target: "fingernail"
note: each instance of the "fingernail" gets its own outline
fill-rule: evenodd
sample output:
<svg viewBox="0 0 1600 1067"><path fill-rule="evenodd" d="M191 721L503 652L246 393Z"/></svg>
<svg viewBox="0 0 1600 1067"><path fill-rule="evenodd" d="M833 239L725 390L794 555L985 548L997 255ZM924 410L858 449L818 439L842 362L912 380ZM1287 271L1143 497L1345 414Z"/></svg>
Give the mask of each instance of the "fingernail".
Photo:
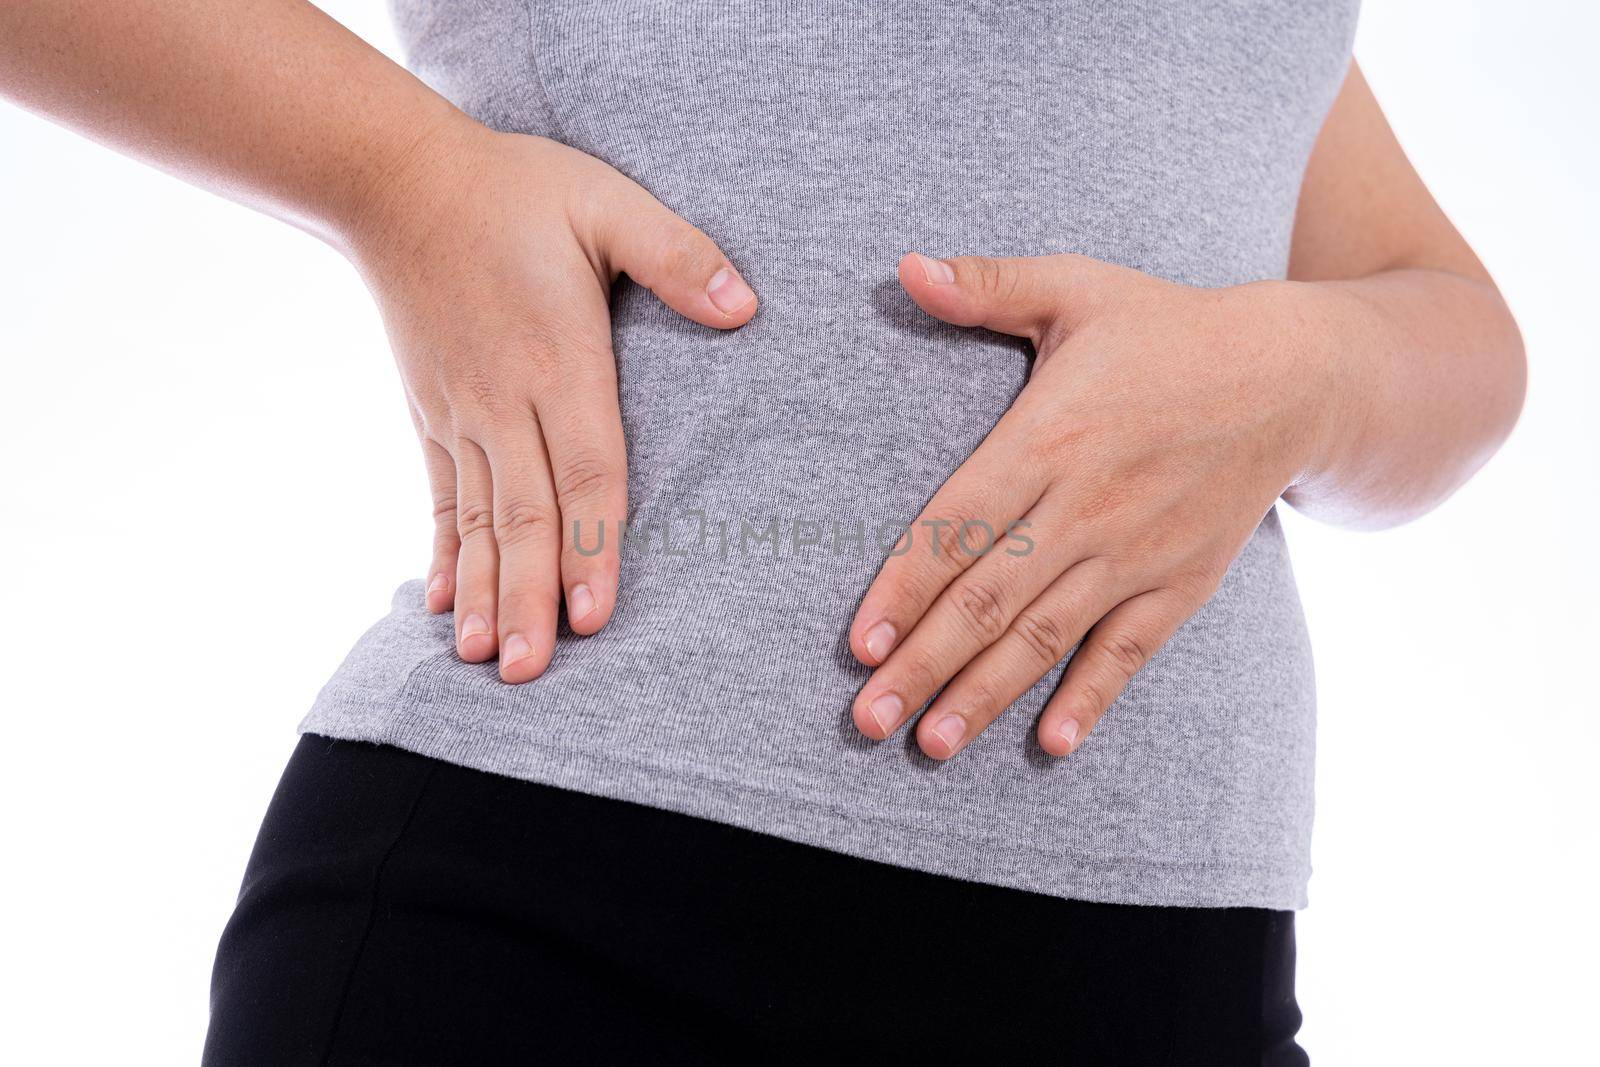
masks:
<svg viewBox="0 0 1600 1067"><path fill-rule="evenodd" d="M1079 726L1076 720L1068 718L1064 720L1058 728L1058 733L1065 743L1069 752L1075 747L1079 732Z"/></svg>
<svg viewBox="0 0 1600 1067"><path fill-rule="evenodd" d="M591 614L595 606L595 600L588 586L580 583L572 588L568 598L568 610L569 618L574 621L581 620Z"/></svg>
<svg viewBox="0 0 1600 1067"><path fill-rule="evenodd" d="M533 650L529 642L521 634L512 634L504 639L501 646L500 657L502 663L514 663L531 655Z"/></svg>
<svg viewBox="0 0 1600 1067"><path fill-rule="evenodd" d="M923 268L926 280L932 284L949 284L955 282L955 272L947 263L931 257L916 253L917 257Z"/></svg>
<svg viewBox="0 0 1600 1067"><path fill-rule="evenodd" d="M733 269L725 266L714 274L707 286L707 294L712 303L725 315L731 315L741 310L755 299L755 294Z"/></svg>
<svg viewBox="0 0 1600 1067"><path fill-rule="evenodd" d="M471 637L490 633L490 628L484 617L475 613L468 616L463 623L461 635L463 640Z"/></svg>
<svg viewBox="0 0 1600 1067"><path fill-rule="evenodd" d="M941 718L933 727L933 733L945 743L950 753L953 754L966 736L966 722L961 716L954 714L948 714Z"/></svg>
<svg viewBox="0 0 1600 1067"><path fill-rule="evenodd" d="M430 594L446 591L450 582L444 573L440 573L433 576L427 587L427 593Z"/></svg>
<svg viewBox="0 0 1600 1067"><path fill-rule="evenodd" d="M871 658L880 663L885 659L893 647L896 637L896 632L893 626L886 622L880 622L868 630L863 640L866 651Z"/></svg>
<svg viewBox="0 0 1600 1067"><path fill-rule="evenodd" d="M898 725L903 708L902 700L892 692L876 697L868 706L869 713L885 737L892 733Z"/></svg>

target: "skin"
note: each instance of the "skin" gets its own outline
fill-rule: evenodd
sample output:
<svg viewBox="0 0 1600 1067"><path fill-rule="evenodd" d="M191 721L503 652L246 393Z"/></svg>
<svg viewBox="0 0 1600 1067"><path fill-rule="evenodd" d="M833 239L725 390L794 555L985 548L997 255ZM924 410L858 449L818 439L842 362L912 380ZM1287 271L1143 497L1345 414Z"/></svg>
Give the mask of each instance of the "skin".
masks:
<svg viewBox="0 0 1600 1067"><path fill-rule="evenodd" d="M608 622L616 599L619 551L614 535L595 553L597 526L625 513L626 471L608 313L611 284L624 272L681 315L711 328L737 328L757 313L756 297L715 243L607 164L548 139L497 133L474 121L310 4L292 0L8 0L0 9L0 91L25 107L194 182L301 226L344 253L365 278L383 313L427 465L437 521L426 603L435 612L455 611L458 652L468 662L498 659L501 678L514 684L536 678L549 664L562 597L575 632L593 634ZM584 555L573 546L574 524L587 534Z"/></svg>
<svg viewBox="0 0 1600 1067"><path fill-rule="evenodd" d="M1437 505L1471 476L1505 440L1522 406L1526 369L1519 332L1486 271L1437 206L1406 159L1358 69L1353 66L1313 152L1299 205L1288 280L1199 290L1073 255L1014 259L904 257L900 283L925 312L948 322L1027 337L1039 355L1030 382L974 455L941 487L911 529L955 531L974 519L999 532L1021 519L1037 548L1026 554L966 551L953 540L941 552L909 552L888 560L866 594L849 633L853 654L875 670L853 705L854 722L867 737L887 738L931 699L916 728L917 743L933 759L950 759L1077 646L1037 728L1038 743L1053 756L1075 751L1128 682L1212 594L1264 515L1279 497L1321 519L1372 528L1403 522Z"/></svg>
<svg viewBox="0 0 1600 1067"><path fill-rule="evenodd" d="M945 551L891 556L868 591L849 631L854 655L875 669L852 708L862 733L886 739L932 701L914 729L923 752L951 758L1076 646L1062 683L1037 725L1040 745L1055 756L1076 750L1130 679L1210 595L1278 498L1325 521L1383 527L1424 513L1461 485L1506 438L1521 407L1526 368L1518 329L1488 275L1418 179L1354 66L1307 166L1287 279L1203 291L1080 257L903 259L899 282L928 315L1029 338L1039 356L1030 382L981 447L938 491L912 529L943 530ZM22 105L199 184L295 223L342 251L365 277L384 315L433 486L436 535L427 596L431 611L455 611L458 653L476 663L496 657L505 682L529 682L548 665L561 601L576 633L596 633L612 616L619 568L616 539L593 557L576 552L571 533L625 513L626 474L607 306L612 282L625 273L683 316L712 328L737 328L756 314L756 297L715 243L608 165L546 139L490 132L301 0L11 0L0 9L0 90ZM951 539L972 519L997 532L1024 520L1034 551L973 553Z"/></svg>

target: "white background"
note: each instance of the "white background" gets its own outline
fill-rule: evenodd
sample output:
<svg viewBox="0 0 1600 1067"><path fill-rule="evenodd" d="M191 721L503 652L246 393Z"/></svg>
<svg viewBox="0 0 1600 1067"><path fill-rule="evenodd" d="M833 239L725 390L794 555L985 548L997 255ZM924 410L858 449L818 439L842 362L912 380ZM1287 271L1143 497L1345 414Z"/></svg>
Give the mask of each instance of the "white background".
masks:
<svg viewBox="0 0 1600 1067"><path fill-rule="evenodd" d="M4 466L3 718L0 1059L13 1063L193 1063L205 1028L208 968L262 813L311 697L403 578L421 575L429 543L424 481L377 315L352 270L317 242L0 105L0 461ZM1512 441L1476 481L1428 518L1387 534L1355 534L1288 520L1318 654L1322 723L1313 905L1300 923L1304 1043L1320 1063L1556 1063L1593 1055L1596 952L1596 696L1600 427L1596 337L1600 99L1594 52L1600 21L1587 3L1369 2L1357 54L1422 174L1499 279L1526 332L1533 373L1526 413ZM324 6L391 54L394 39L377 3L342 0Z"/></svg>

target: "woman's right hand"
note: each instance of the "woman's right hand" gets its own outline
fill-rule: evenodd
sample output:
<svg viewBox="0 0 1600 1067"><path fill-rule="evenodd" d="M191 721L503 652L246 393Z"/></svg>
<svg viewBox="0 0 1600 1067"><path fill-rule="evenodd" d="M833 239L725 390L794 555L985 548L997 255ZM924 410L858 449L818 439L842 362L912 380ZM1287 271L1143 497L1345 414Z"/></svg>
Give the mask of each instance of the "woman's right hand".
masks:
<svg viewBox="0 0 1600 1067"><path fill-rule="evenodd" d="M627 515L625 455L610 329L609 293L623 272L694 323L717 328L738 328L754 316L757 299L715 244L624 175L595 158L545 138L501 133L464 122L422 138L361 213L361 223L345 244L380 305L424 452L437 521L426 603L433 612L455 611L456 646L463 661L485 662L499 653L501 679L515 684L536 678L550 662L562 595L573 631L591 635L606 624L614 608L620 564L619 524Z"/></svg>

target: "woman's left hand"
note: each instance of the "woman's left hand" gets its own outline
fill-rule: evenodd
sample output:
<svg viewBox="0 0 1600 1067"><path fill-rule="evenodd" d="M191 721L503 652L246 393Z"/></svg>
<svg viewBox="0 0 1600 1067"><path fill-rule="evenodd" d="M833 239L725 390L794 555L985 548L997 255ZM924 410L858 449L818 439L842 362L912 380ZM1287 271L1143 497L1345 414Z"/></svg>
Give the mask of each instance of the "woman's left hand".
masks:
<svg viewBox="0 0 1600 1067"><path fill-rule="evenodd" d="M941 320L1029 338L1038 354L1031 380L975 453L941 487L911 527L909 548L888 560L865 596L849 633L854 655L877 669L854 701L854 722L868 736L885 739L937 693L916 729L919 746L932 758L949 759L1078 646L1037 728L1040 745L1058 757L1073 751L1133 676L1217 589L1227 569L1282 492L1301 477L1336 417L1337 384L1328 360L1315 351L1298 283L1263 282L1223 289L1191 288L1080 256L937 260L912 254L900 261L900 282L922 309Z"/></svg>

